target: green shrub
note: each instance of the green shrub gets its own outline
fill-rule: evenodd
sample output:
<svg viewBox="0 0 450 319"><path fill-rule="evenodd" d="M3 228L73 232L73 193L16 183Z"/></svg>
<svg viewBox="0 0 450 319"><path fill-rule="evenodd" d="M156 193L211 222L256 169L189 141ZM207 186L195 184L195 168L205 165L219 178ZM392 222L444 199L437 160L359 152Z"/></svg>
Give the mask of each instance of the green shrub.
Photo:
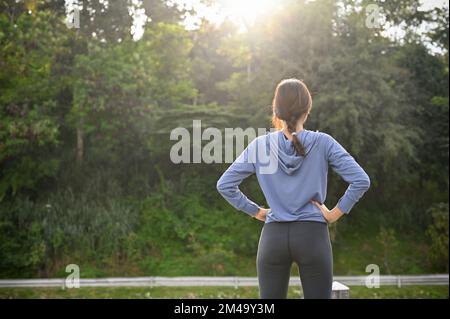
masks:
<svg viewBox="0 0 450 319"><path fill-rule="evenodd" d="M449 257L448 253L449 249L449 207L448 203L440 203L431 206L427 211L427 213L431 214L434 222L428 226L427 233L431 242L429 253L429 258L434 268L438 271L442 271L448 273L449 269Z"/></svg>
<svg viewBox="0 0 450 319"><path fill-rule="evenodd" d="M65 264L59 266L57 262L80 264L85 259L103 266L111 261L111 256L118 256L123 259L127 257L128 241L132 232L137 226L138 218L138 212L132 204L114 198L99 202L88 201L83 195L76 196L68 191L63 193L56 193L49 197L46 203L40 202L35 203L26 198L18 198L1 206L0 217L0 276L14 276L25 277L36 274L46 276L51 275L51 271L62 272L58 267L65 267Z"/></svg>

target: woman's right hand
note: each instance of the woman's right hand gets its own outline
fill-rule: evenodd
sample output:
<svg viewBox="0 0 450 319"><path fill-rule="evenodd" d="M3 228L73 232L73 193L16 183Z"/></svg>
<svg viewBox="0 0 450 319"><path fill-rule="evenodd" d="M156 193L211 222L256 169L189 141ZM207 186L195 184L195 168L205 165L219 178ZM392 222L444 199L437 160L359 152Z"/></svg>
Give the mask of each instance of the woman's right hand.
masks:
<svg viewBox="0 0 450 319"><path fill-rule="evenodd" d="M258 212L254 217L259 220L265 222L266 218L266 216L270 210L270 209L261 208Z"/></svg>
<svg viewBox="0 0 450 319"><path fill-rule="evenodd" d="M324 217L329 224L332 223L336 222L339 218L343 216L345 214L336 206L331 210L328 209L325 205L326 204L320 204L319 202L312 200L310 201L317 206L321 211Z"/></svg>

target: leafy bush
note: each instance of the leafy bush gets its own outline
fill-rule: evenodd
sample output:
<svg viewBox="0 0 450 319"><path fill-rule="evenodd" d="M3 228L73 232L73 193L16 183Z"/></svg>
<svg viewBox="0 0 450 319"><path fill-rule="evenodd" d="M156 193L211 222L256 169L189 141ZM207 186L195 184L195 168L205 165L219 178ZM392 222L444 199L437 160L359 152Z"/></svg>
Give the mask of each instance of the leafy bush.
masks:
<svg viewBox="0 0 450 319"><path fill-rule="evenodd" d="M62 271L54 268L61 261L78 264L85 260L106 264L112 255L123 259L127 257L127 241L137 224L138 211L131 204L115 199L107 199L103 202L97 202L87 201L84 196L76 196L69 191L62 193L57 193L49 197L47 202L33 202L26 198L19 198L1 206L0 217L0 275L25 277L36 273L47 276L51 270Z"/></svg>
<svg viewBox="0 0 450 319"><path fill-rule="evenodd" d="M428 226L427 233L431 242L428 256L434 268L438 271L449 272L449 257L448 253L449 249L449 207L448 203L439 203L431 206L427 211L427 213L431 214L434 222Z"/></svg>

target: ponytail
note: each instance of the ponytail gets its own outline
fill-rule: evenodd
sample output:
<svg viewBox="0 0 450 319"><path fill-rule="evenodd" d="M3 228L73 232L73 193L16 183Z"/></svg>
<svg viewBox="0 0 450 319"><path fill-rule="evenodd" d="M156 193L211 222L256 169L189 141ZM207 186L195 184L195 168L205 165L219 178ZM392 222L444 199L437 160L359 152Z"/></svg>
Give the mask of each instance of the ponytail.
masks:
<svg viewBox="0 0 450 319"><path fill-rule="evenodd" d="M295 130L295 125L292 129L292 126L288 125L288 130L291 134L292 136L292 140L294 148L297 154L301 156L305 156L305 149L303 145L300 141Z"/></svg>

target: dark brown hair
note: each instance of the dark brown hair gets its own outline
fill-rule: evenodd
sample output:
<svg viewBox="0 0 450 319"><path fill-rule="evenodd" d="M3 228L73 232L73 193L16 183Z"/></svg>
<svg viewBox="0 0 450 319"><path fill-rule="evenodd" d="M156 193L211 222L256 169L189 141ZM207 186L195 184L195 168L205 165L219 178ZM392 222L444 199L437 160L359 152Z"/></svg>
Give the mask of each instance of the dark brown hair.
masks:
<svg viewBox="0 0 450 319"><path fill-rule="evenodd" d="M284 79L277 86L275 92L272 105L273 112L272 121L273 126L277 129L282 129L283 127L282 121L285 122L288 130L292 135L293 145L298 155L305 156L305 149L296 135L296 127L299 119L303 117L305 114L309 113L312 107L312 97L307 87L301 80L295 79Z"/></svg>

